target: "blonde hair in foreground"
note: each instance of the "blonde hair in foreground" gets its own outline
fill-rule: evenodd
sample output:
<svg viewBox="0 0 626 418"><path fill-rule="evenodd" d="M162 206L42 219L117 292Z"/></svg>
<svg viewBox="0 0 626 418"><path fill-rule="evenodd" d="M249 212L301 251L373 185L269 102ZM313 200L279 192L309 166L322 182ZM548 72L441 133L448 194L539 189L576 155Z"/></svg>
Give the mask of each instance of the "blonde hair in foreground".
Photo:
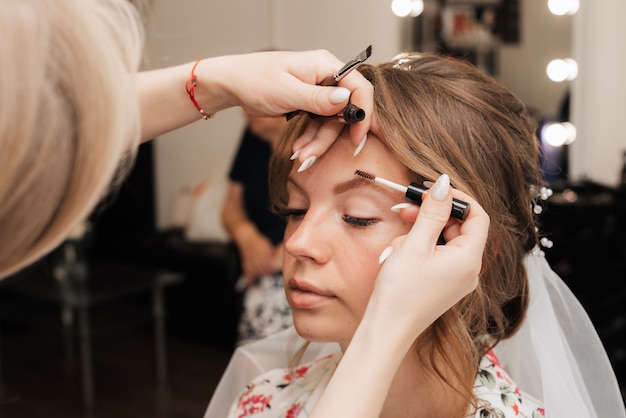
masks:
<svg viewBox="0 0 626 418"><path fill-rule="evenodd" d="M363 64L358 70L374 85L375 114L386 144L418 184L425 180L435 181L441 173L449 174L453 186L473 196L490 216L490 228L477 289L458 303L438 319L419 338L416 353L438 381L460 394L466 403L459 410L457 416L463 416L469 405L475 405L472 387L480 359L488 349L515 333L524 319L528 304L528 282L523 258L537 243L536 223L533 215L531 190L543 184L539 163L538 143L534 133L535 128L522 102L498 82L471 65L457 59L425 54L403 54L390 62L375 66ZM270 174L272 201L279 209L287 204L286 179L293 163L289 158L293 142L306 127L306 116L292 122L286 137L274 154Z"/></svg>
<svg viewBox="0 0 626 418"><path fill-rule="evenodd" d="M127 0L0 0L0 110L0 278L5 277L39 258L58 245L72 228L86 217L106 192L126 155L132 157L139 137L139 116L133 76L138 67L143 43L143 36L140 21L135 10Z"/></svg>

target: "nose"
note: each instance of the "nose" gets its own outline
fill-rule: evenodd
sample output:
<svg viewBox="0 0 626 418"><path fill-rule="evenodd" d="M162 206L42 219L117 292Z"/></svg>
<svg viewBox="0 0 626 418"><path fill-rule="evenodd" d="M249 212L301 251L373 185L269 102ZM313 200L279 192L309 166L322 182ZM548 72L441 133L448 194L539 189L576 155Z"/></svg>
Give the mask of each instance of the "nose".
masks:
<svg viewBox="0 0 626 418"><path fill-rule="evenodd" d="M298 259L312 261L318 264L325 264L329 260L331 252L331 240L333 236L330 230L332 227L323 214L314 212L309 209L304 217L300 220L296 222L289 222L285 232L285 251L291 256Z"/></svg>

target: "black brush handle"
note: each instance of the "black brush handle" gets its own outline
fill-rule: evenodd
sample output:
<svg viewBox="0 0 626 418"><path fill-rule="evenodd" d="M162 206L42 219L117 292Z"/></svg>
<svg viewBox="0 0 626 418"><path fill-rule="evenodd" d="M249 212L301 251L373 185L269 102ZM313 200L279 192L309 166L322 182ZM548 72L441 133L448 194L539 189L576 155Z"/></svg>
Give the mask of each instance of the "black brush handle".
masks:
<svg viewBox="0 0 626 418"><path fill-rule="evenodd" d="M462 220L466 220L469 210L470 204L459 199L453 198L451 213L451 217L457 219ZM410 183L405 194L406 199L419 205L421 205L423 196L427 189L422 187L415 183Z"/></svg>

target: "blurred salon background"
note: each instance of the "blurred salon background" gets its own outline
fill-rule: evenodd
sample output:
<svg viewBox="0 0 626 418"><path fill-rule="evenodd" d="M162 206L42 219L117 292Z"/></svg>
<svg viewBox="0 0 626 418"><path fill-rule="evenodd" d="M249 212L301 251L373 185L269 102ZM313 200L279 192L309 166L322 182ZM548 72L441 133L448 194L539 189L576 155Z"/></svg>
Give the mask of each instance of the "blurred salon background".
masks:
<svg viewBox="0 0 626 418"><path fill-rule="evenodd" d="M228 171L247 121L241 109L231 109L142 145L133 172L120 189L106 200L74 235L45 259L0 283L0 417L201 417L236 343L237 324L242 308L242 295L235 287L241 272L238 251L222 225L220 214L228 184ZM438 52L467 59L498 78L523 100L536 121L546 178L553 191L541 215L545 255L589 311L622 385L626 386L626 136L623 126L623 101L626 96L626 52L620 40L626 39L626 3L622 0L327 0L305 1L269 0L150 0L139 1L148 31L144 69L158 68L211 56L251 52L266 49L327 49L346 62L368 45L373 45L372 63L390 59L400 52L410 50Z"/></svg>

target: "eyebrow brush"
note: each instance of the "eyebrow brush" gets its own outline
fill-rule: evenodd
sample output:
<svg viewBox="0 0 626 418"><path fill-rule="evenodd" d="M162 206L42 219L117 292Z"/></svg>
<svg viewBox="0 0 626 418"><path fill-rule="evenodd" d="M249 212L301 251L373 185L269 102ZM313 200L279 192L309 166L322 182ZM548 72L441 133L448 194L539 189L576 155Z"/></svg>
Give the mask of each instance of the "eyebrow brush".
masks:
<svg viewBox="0 0 626 418"><path fill-rule="evenodd" d="M340 69L337 72L320 83L320 85L325 86L330 86L335 85L346 75L351 71L356 68L368 58L371 56L372 49L372 45L370 45L362 51L353 59L349 61Z"/></svg>
<svg viewBox="0 0 626 418"><path fill-rule="evenodd" d="M423 196L427 189L415 183L411 183L407 186L402 185L380 177L377 177L369 173L357 169L354 174L366 179L383 185L398 191L405 193L405 199L421 206ZM453 203L451 213L451 217L461 220L466 219L469 209L469 203L453 198Z"/></svg>
<svg viewBox="0 0 626 418"><path fill-rule="evenodd" d="M325 79L317 85L324 86L334 86L349 73L371 56L372 50L372 45L370 45L362 51L353 59L349 61L336 72ZM364 111L356 106L348 104L342 113L338 115L338 119L340 122L349 124L363 120L365 115ZM287 122L301 111L297 110L285 114ZM323 118L323 117L313 114L309 114L315 118ZM356 111L352 109L356 107ZM356 112L356 116L352 114Z"/></svg>

